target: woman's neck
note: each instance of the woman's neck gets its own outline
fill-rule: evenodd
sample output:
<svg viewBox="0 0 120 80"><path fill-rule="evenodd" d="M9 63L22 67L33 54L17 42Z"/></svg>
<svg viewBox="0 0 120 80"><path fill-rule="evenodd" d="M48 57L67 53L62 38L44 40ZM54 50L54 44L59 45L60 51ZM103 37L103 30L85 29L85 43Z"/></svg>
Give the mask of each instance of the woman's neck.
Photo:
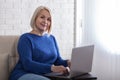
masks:
<svg viewBox="0 0 120 80"><path fill-rule="evenodd" d="M37 34L35 35L43 36L45 32L44 31L40 31L36 30L33 29L30 33Z"/></svg>

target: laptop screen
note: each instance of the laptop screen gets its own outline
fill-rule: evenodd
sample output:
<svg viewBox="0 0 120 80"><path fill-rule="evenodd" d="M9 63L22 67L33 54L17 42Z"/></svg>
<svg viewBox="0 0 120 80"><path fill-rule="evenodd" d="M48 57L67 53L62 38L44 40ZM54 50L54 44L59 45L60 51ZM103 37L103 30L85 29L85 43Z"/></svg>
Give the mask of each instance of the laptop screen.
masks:
<svg viewBox="0 0 120 80"><path fill-rule="evenodd" d="M71 63L71 71L74 72L84 72L82 73L86 72L85 73L91 72L92 67L93 55L94 49L94 45L86 45L88 46L84 46L73 48L72 50Z"/></svg>

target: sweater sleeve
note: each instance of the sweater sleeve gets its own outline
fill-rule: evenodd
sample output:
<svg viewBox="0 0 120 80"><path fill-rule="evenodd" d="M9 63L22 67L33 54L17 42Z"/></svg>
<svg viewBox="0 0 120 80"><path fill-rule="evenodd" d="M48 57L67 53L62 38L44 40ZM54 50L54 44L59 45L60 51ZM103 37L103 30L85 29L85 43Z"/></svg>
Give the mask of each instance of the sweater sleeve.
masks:
<svg viewBox="0 0 120 80"><path fill-rule="evenodd" d="M21 62L23 67L25 71L38 74L42 74L51 72L51 65L49 64L40 63L32 60L32 45L30 41L27 37L23 36L19 39L17 50L18 48L18 52L20 57L20 62Z"/></svg>
<svg viewBox="0 0 120 80"><path fill-rule="evenodd" d="M57 56L58 55L56 62L55 60L55 65L62 65L66 67L68 66L67 61L67 60L62 59L62 57L60 55L59 50L55 37L53 35L53 38L57 52Z"/></svg>

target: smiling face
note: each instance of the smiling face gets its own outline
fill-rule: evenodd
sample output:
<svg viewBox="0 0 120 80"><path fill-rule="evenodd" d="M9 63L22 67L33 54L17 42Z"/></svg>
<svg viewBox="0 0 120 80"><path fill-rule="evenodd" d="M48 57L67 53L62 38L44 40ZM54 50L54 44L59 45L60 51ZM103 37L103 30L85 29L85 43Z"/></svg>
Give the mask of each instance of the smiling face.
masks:
<svg viewBox="0 0 120 80"><path fill-rule="evenodd" d="M47 31L50 27L51 23L51 16L49 12L46 10L44 9L40 11L37 16L35 20L35 25L38 31L43 32Z"/></svg>

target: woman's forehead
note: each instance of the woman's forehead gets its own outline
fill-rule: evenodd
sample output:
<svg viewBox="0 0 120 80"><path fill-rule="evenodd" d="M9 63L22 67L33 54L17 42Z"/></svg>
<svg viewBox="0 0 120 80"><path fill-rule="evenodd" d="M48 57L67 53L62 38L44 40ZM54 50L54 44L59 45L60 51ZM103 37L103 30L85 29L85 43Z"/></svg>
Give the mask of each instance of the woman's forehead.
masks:
<svg viewBox="0 0 120 80"><path fill-rule="evenodd" d="M39 11L38 15L46 15L50 17L51 17L51 16L48 10L44 9L43 9Z"/></svg>

